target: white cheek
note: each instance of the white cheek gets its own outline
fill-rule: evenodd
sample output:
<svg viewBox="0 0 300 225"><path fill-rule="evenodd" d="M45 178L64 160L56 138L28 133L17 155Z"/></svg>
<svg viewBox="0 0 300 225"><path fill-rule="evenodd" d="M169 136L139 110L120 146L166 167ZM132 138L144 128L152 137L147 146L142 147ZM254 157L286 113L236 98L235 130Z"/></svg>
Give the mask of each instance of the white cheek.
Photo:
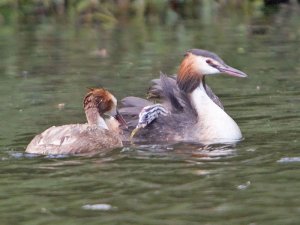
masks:
<svg viewBox="0 0 300 225"><path fill-rule="evenodd" d="M217 69L213 67L212 67L206 63L207 58L199 58L201 57L197 58L197 68L201 73L205 75L214 74L220 73L221 72Z"/></svg>

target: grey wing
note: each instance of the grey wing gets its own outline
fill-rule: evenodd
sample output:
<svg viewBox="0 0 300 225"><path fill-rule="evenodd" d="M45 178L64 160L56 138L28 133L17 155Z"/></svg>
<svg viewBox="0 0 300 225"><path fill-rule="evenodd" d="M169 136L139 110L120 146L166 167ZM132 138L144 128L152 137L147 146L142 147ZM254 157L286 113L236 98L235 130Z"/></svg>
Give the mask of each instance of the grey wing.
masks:
<svg viewBox="0 0 300 225"><path fill-rule="evenodd" d="M157 118L150 124L141 132L141 136L145 135L150 140L152 135L154 139L159 133L164 136L170 134L171 137L175 129L179 132L183 130L184 127L186 127L186 121L192 122L194 123L197 119L197 115L188 98L178 87L175 77L170 77L165 75L161 73L160 78L152 81L152 85L149 90L148 94L151 99L156 98L159 100L162 105L170 114L166 116L165 115L161 115ZM128 124L129 131L133 129L137 126L140 112L147 106L155 104L147 100L135 97L127 97L121 101L123 107L119 110L123 117L124 117ZM126 135L127 130L125 132L125 137Z"/></svg>
<svg viewBox="0 0 300 225"><path fill-rule="evenodd" d="M168 76L162 73L160 75L160 79L157 79L152 81L153 85L150 88L148 94L150 96L155 96L155 97L163 100L162 104L167 106L172 113L181 113L188 114L192 117L196 117L197 116L196 112L189 99L187 95L187 94L180 90L177 84L176 80L176 76Z"/></svg>
<svg viewBox="0 0 300 225"><path fill-rule="evenodd" d="M177 84L176 79L176 75L170 76L168 76L164 75L161 71L160 75L160 79L156 79L152 80L152 85L149 90L148 95L151 98L166 98L170 99L169 95L170 96L174 96L180 104L182 106L192 111L193 111L193 107L191 106L190 102L185 93L180 90ZM224 109L224 108L219 98L214 93L210 87L206 84L205 83L205 87L207 94L212 100L216 104L221 108ZM172 89L172 95L168 94L170 89ZM175 104L175 109L176 107L176 102ZM165 91L167 90L168 92Z"/></svg>
<svg viewBox="0 0 300 225"><path fill-rule="evenodd" d="M121 107L119 110L120 113L124 118L127 123L127 125L130 130L135 128L135 127L138 123L139 118L139 114L142 110L145 107L153 104L153 103L147 100L137 97L130 96L121 100Z"/></svg>
<svg viewBox="0 0 300 225"><path fill-rule="evenodd" d="M196 113L190 102L188 98L184 93L180 91L177 85L175 77L170 77L165 75L161 73L161 74L159 79L152 80L152 86L149 88L148 95L152 100L159 100L166 110L174 114L187 113L194 117L196 116ZM153 102L143 99L136 97L130 97L123 98L121 102L123 107L119 111L128 123L128 128L134 127L138 124L139 114L144 107L155 104Z"/></svg>

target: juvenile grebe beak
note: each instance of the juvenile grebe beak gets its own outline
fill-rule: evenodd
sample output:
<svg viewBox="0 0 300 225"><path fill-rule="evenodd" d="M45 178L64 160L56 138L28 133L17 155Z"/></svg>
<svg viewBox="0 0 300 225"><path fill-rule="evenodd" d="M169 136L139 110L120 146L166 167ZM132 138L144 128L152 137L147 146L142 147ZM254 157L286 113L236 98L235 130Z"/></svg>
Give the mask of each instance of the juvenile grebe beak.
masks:
<svg viewBox="0 0 300 225"><path fill-rule="evenodd" d="M225 73L232 76L237 77L247 77L247 74L239 70L229 66L225 64L223 65L216 65L215 68L217 68L220 72Z"/></svg>
<svg viewBox="0 0 300 225"><path fill-rule="evenodd" d="M119 122L121 126L124 126L127 130L127 127L128 129L127 124L125 120L121 114L120 114L118 110L116 110L116 113L113 117Z"/></svg>
<svg viewBox="0 0 300 225"><path fill-rule="evenodd" d="M137 126L134 130L133 129L130 136L130 140L132 140L135 135L142 127L141 126Z"/></svg>

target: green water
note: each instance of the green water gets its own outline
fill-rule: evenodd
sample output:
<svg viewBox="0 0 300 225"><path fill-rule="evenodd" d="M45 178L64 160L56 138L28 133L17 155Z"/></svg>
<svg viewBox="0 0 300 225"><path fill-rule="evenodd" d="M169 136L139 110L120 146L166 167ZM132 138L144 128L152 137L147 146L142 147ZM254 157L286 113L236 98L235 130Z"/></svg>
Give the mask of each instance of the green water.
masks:
<svg viewBox="0 0 300 225"><path fill-rule="evenodd" d="M300 7L284 7L273 14L264 15L262 11L258 14L224 11L195 19L177 20L169 19L166 23L133 19L108 28L88 26L77 26L71 22L47 20L37 23L3 24L0 28L0 119L0 224L167 224L171 225L192 224L269 224L276 225L300 223L300 72L299 62L300 54ZM175 73L185 51L191 48L202 48L216 52L230 65L244 71L250 76L247 80L223 76L207 78L207 82L221 99L227 111L239 124L245 139L235 146L212 146L204 150L189 144L181 143L170 146L133 146L90 157L34 157L24 153L25 147L34 135L53 125L84 122L85 118L82 108L82 99L88 87L105 86L120 99L129 95L144 96L151 79L158 77L159 71L171 74ZM93 211L88 205L96 207ZM64 104L60 110L58 104Z"/></svg>

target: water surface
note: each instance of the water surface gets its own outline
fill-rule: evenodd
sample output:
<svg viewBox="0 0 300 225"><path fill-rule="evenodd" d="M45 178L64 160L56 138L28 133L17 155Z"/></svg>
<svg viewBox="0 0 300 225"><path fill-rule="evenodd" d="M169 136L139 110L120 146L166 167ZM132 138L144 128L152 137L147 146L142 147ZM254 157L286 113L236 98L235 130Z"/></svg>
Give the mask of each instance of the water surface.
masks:
<svg viewBox="0 0 300 225"><path fill-rule="evenodd" d="M1 169L0 174L0 224L221 224L299 224L300 220L300 153L300 114L300 32L299 7L284 7L270 15L260 11L249 15L225 10L208 17L162 22L156 21L130 20L108 28L89 26L77 26L73 23L48 20L37 23L3 24L0 28L0 101L1 105L0 148ZM207 82L221 99L227 112L238 122L245 140L233 146L211 146L204 148L186 143L171 145L136 145L89 157L64 156L50 157L23 154L26 146L33 136L51 126L85 121L82 105L82 100L87 87L102 86L107 88L120 99L128 95L145 96L150 80L157 77L160 71L170 74L175 73L185 51L191 48L204 48L218 53L228 64L244 71L249 75L249 79L239 79L225 76L209 77Z"/></svg>

